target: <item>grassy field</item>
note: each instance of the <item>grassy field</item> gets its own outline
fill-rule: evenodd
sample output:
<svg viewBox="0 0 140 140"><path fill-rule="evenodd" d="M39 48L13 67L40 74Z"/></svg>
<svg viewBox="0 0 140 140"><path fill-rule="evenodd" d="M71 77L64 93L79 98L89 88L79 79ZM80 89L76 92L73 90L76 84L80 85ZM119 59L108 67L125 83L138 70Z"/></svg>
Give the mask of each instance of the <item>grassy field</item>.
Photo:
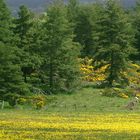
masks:
<svg viewBox="0 0 140 140"><path fill-rule="evenodd" d="M0 139L5 140L95 140L93 139L100 140L130 140L134 139L135 140L140 140L140 112L139 105L132 111L127 110L123 107L132 99L110 98L101 96L100 89L95 89L88 88L74 94L68 95L62 95L64 94L54 96L54 101L48 104L44 110L34 110L30 108L26 108L6 109L0 111Z"/></svg>
<svg viewBox="0 0 140 140"><path fill-rule="evenodd" d="M78 112L82 113L81 112L85 113L86 112L91 113L95 112L93 113L125 113L136 112L136 113L140 112L140 107L139 103L133 111L129 111L124 108L133 98L123 99L125 98L111 97L106 97L101 95L102 93L102 89L95 89L89 88L85 88L76 93L68 95L64 94L59 94L55 96L54 97L54 101L48 104L47 108L45 109L49 112Z"/></svg>
<svg viewBox="0 0 140 140"><path fill-rule="evenodd" d="M52 113L40 112L14 111L8 112L10 111L6 112L1 112L0 119L0 139L7 140L95 140L93 139L100 140L110 140L127 139L125 140L139 139L140 137L140 118L139 114L99 114L95 113L91 114L87 113L83 114L69 113Z"/></svg>

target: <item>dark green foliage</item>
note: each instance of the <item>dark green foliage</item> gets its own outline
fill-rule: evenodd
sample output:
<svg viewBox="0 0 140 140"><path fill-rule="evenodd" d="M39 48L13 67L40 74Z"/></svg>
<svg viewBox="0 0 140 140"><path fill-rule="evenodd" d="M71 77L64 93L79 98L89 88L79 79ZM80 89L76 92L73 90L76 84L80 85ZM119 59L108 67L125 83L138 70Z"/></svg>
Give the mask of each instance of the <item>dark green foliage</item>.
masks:
<svg viewBox="0 0 140 140"><path fill-rule="evenodd" d="M80 43L80 44L82 47L81 52L81 56L83 57L87 56L91 57L93 53L92 53L93 48L93 44L92 29L93 31L92 20L94 19L92 19L94 15L93 16L95 6L89 5L79 5L79 2L76 0L69 0L68 6L67 7L68 15L68 19L72 26L75 37L74 35L74 41Z"/></svg>
<svg viewBox="0 0 140 140"><path fill-rule="evenodd" d="M4 43L9 43L11 40L11 33L9 33L10 31L9 32L11 24L11 20L10 13L7 7L6 6L6 5L3 0L0 0L0 41ZM9 24L10 22L10 26Z"/></svg>
<svg viewBox="0 0 140 140"><path fill-rule="evenodd" d="M9 93L11 94L7 94L4 96L4 100L6 100L9 104L10 106L15 107L13 106L17 105L17 100L19 99L20 95L15 93L16 94L13 94Z"/></svg>
<svg viewBox="0 0 140 140"><path fill-rule="evenodd" d="M137 49L137 53L132 56L133 60L138 61L140 61L140 2L139 0L134 11L131 15L133 15L130 17L134 19L132 20L133 24L135 33L135 40L134 44L136 49Z"/></svg>
<svg viewBox="0 0 140 140"><path fill-rule="evenodd" d="M11 29L12 27L11 17L9 11L3 1L1 0L0 3L0 41L0 98L3 99L4 95L9 93L14 94L14 93L21 94L25 94L25 88L26 86L24 85L22 77L20 68L18 64L17 65L17 60L19 59L16 55L17 51L17 47L15 45L15 39L14 37Z"/></svg>
<svg viewBox="0 0 140 140"><path fill-rule="evenodd" d="M17 45L20 50L19 52L20 60L19 65L21 65L21 69L23 73L25 83L26 81L27 83L27 75L30 75L33 68L32 64L32 60L33 61L31 56L30 55L29 48L30 50L30 43L32 38L31 37L31 29L33 25L33 22L30 20L34 17L31 16L31 12L24 6L22 6L21 5L20 10L18 13L18 17L19 18L15 19L15 27L14 31L16 35L17 35L19 40L18 41ZM28 72L27 70L28 68Z"/></svg>
<svg viewBox="0 0 140 140"><path fill-rule="evenodd" d="M48 93L71 92L79 86L80 80L80 66L79 57L88 57L93 58L96 68L103 65L108 65L108 68L106 72L107 78L105 83L111 86L116 85L121 86L129 84L128 80L125 76L124 71L126 71L130 61L129 59L134 60L139 60L140 52L140 29L139 25L140 18L139 13L140 9L139 3L134 11L126 12L115 0L101 1L92 5L86 4L85 5L79 4L78 0L69 0L69 4L64 4L62 0L57 0L47 9L46 13L37 15L33 14L27 7L23 6L20 7L17 17L12 18L3 0L0 0L0 98L6 100L4 97L9 96L9 97L19 95L29 95L30 92L36 93L33 89L39 89L37 90L44 94ZM9 102L13 107L16 103L16 99ZM139 53L131 56L132 52L136 52L136 48ZM40 101L39 106L44 105ZM134 20L130 18L134 16ZM132 24L133 22L133 30L132 28ZM135 39L133 38L135 33Z"/></svg>
<svg viewBox="0 0 140 140"><path fill-rule="evenodd" d="M67 13L69 22L70 22L73 26L74 29L77 23L77 19L79 11L79 1L77 0L69 0L67 7Z"/></svg>
<svg viewBox="0 0 140 140"><path fill-rule="evenodd" d="M66 9L63 3L59 2L56 2L48 9L46 22L44 25L45 30L44 51L44 56L46 59L44 66L46 70L46 74L48 75L48 83L47 83L51 92L61 91L62 90L66 90L70 91L73 87L75 82L79 76L79 64L78 59L80 48L78 44L73 42L73 36L72 32L71 27L67 19Z"/></svg>
<svg viewBox="0 0 140 140"><path fill-rule="evenodd" d="M93 19L94 15L92 14L95 14L94 10L95 6L86 5L84 6L80 6L79 10L77 14L76 22L77 24L75 26L75 36L74 40L77 42L78 42L82 45L81 56L84 57L89 56L87 57L92 57L94 49L94 44L92 34L92 32L94 28L93 26L94 18Z"/></svg>
<svg viewBox="0 0 140 140"><path fill-rule="evenodd" d="M19 63L21 67L22 73L23 71L24 81L27 83L28 80L27 79L28 76L31 76L31 74L38 70L41 64L41 56L39 56L40 46L40 33L38 30L39 28L38 19L33 16L33 13L24 6L21 6L18 14L18 18L16 19L15 20L15 27L14 31L16 35L17 35L19 40L17 44L19 49L20 49L20 53L19 54L20 58L20 62Z"/></svg>
<svg viewBox="0 0 140 140"><path fill-rule="evenodd" d="M133 53L134 50L132 46L132 42L134 37L132 27L127 15L117 2L113 0L110 0L106 2L105 6L102 6L99 10L100 15L97 18L95 25L96 30L93 33L94 40L96 44L96 53L94 57L94 59L101 62L102 60L105 64L109 64L108 71L107 69L108 76L106 80L108 81L109 85L113 86L113 82L124 83L126 83L127 79L125 77L123 73L127 68L127 67L129 60L128 58L131 53Z"/></svg>
<svg viewBox="0 0 140 140"><path fill-rule="evenodd" d="M12 48L8 46L4 46L1 42L0 47L0 61L1 65L0 70L0 78L1 76L0 83L0 87L1 85L0 91L1 97L4 94L8 93L12 93L25 94L24 92L26 91L24 88L25 84L24 84L21 71L19 66L14 62L16 58L15 59L15 55L14 50L10 50L13 49L14 49L14 47Z"/></svg>
<svg viewBox="0 0 140 140"><path fill-rule="evenodd" d="M28 43L27 41L27 37L26 37L29 33L31 28L33 25L32 19L33 17L32 13L24 6L20 6L20 11L18 13L18 17L15 21L16 25L15 32L16 33L19 35L19 40L20 42L19 47L21 48L25 47L26 43Z"/></svg>

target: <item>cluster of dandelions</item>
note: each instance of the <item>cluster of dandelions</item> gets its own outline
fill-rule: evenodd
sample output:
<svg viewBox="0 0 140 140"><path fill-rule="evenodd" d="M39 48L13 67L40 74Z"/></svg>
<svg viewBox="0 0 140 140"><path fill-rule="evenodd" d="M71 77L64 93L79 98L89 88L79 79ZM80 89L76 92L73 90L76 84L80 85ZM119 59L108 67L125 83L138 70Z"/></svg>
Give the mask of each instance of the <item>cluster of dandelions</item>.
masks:
<svg viewBox="0 0 140 140"><path fill-rule="evenodd" d="M122 115L118 114L114 115L113 114L99 115L84 114L78 115L64 115L62 116L58 114L51 114L47 115L43 115L43 116L39 115L34 117L35 116L28 116L22 117L14 116L11 118L0 118L0 139L8 139L12 140L19 139L19 140L26 139L46 139L51 140L55 139L57 140L62 139L66 139L66 140L70 139L74 140L75 139L81 139L81 140L86 138L89 139L100 139L109 136L113 138L115 135L116 139L118 135L125 133L125 134L129 134L129 137L135 138L135 136L139 134L140 126L139 119L140 119L139 115L135 114L131 115Z"/></svg>

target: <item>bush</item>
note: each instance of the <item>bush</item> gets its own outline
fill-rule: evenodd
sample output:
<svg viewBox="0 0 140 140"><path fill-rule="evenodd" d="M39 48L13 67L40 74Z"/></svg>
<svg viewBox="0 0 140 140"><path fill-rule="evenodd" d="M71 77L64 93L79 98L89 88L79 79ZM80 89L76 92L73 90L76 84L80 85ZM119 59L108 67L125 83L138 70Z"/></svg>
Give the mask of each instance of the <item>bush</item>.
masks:
<svg viewBox="0 0 140 140"><path fill-rule="evenodd" d="M133 91L132 89L128 89L114 88L107 88L103 90L102 95L104 96L111 97L115 97L128 98L129 97L134 96Z"/></svg>
<svg viewBox="0 0 140 140"><path fill-rule="evenodd" d="M17 103L21 105L24 105L27 101L28 100L22 97L21 96L18 100L17 98Z"/></svg>
<svg viewBox="0 0 140 140"><path fill-rule="evenodd" d="M130 88L125 88L127 89L123 89L122 92L123 93L125 93L125 95L129 96L127 97L131 97L135 96L135 92L134 89Z"/></svg>
<svg viewBox="0 0 140 140"><path fill-rule="evenodd" d="M41 109L45 106L45 102L41 101L37 101L39 102L36 102L35 107L37 109Z"/></svg>
<svg viewBox="0 0 140 140"><path fill-rule="evenodd" d="M10 106L15 107L13 106L17 105L17 101L20 96L21 95L10 93L8 95L7 93L4 97L4 100L8 102Z"/></svg>
<svg viewBox="0 0 140 140"><path fill-rule="evenodd" d="M110 97L114 97L118 94L117 91L113 90L115 89L109 88L107 88L103 90L102 95L105 96Z"/></svg>
<svg viewBox="0 0 140 140"><path fill-rule="evenodd" d="M35 109L41 109L45 107L46 103L46 96L42 95L36 95L32 97L32 102Z"/></svg>

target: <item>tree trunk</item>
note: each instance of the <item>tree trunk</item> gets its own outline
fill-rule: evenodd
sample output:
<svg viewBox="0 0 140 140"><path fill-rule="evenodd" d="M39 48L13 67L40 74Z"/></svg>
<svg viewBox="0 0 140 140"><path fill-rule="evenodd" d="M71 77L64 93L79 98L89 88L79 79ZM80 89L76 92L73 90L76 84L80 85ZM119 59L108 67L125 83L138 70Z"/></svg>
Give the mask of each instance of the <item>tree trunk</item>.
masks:
<svg viewBox="0 0 140 140"><path fill-rule="evenodd" d="M112 50L111 54L111 58L110 69L109 82L109 87L110 85L112 88L113 85L114 76L113 78L114 69L113 71L114 58L114 52Z"/></svg>
<svg viewBox="0 0 140 140"><path fill-rule="evenodd" d="M49 80L50 92L53 92L53 66L52 57L50 57L50 69Z"/></svg>

